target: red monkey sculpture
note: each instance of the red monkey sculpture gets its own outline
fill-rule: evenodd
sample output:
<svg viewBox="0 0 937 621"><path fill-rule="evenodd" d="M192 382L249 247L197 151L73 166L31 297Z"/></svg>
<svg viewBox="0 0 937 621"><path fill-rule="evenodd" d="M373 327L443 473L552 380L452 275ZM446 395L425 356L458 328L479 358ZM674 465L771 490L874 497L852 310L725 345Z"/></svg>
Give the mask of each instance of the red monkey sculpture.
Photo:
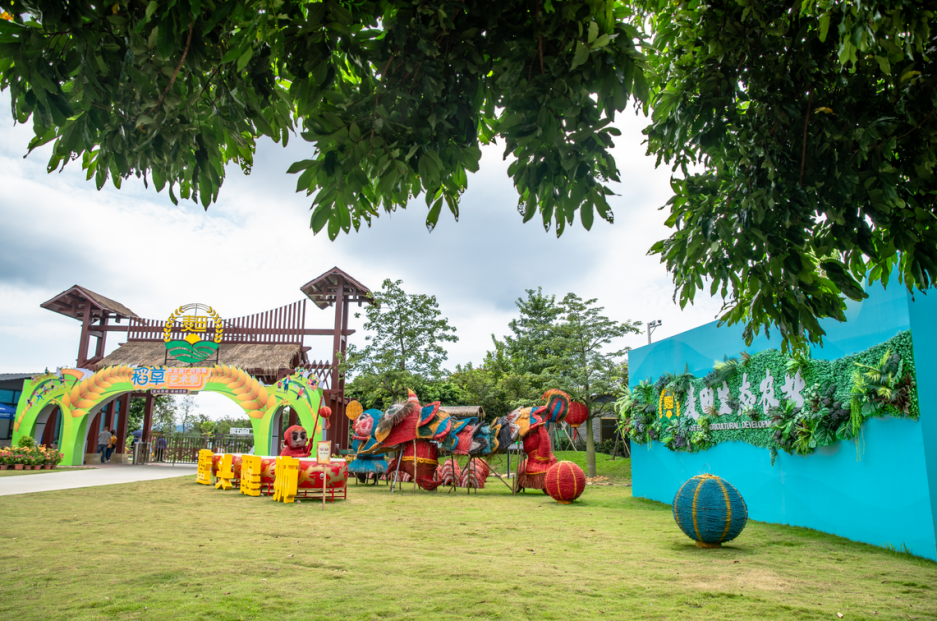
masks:
<svg viewBox="0 0 937 621"><path fill-rule="evenodd" d="M285 446L281 451L280 456L302 458L309 457L312 451L313 439L307 437L307 433L305 429L297 424L288 428L285 435Z"/></svg>

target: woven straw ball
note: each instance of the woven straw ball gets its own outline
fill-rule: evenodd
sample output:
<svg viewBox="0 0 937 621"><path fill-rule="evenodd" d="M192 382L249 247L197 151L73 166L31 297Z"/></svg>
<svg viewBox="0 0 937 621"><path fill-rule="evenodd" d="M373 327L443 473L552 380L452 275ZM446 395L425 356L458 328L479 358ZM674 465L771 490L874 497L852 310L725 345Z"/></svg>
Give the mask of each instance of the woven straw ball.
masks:
<svg viewBox="0 0 937 621"><path fill-rule="evenodd" d="M574 463L569 461L560 461L549 468L545 475L545 491L560 504L569 504L578 498L585 489L585 476L582 469Z"/></svg>
<svg viewBox="0 0 937 621"><path fill-rule="evenodd" d="M697 542L697 547L706 548L721 547L722 543L736 538L744 529L748 518L747 506L736 488L720 477L709 474L701 474L690 479L680 487L673 501L673 513L676 523L686 535Z"/></svg>

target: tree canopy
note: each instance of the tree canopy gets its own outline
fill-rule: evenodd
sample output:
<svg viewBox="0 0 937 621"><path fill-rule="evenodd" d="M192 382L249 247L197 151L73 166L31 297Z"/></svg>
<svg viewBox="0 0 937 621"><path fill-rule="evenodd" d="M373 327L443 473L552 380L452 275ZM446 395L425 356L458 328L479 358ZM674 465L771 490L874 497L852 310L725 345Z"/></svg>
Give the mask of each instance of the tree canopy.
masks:
<svg viewBox="0 0 937 621"><path fill-rule="evenodd" d="M725 299L724 321L747 323L746 338L774 324L787 342L822 339L819 318L844 319L844 298L861 299L863 279L886 281L895 270L909 289L930 287L937 272L937 178L937 85L934 12L917 0L728 1L716 4L662 0L585 1L385 0L116 0L109 4L87 0L0 0L0 88L10 88L14 120L34 123L30 149L52 142L49 172L77 159L98 187L134 176L207 207L216 200L229 162L249 173L260 136L285 144L296 132L312 145L310 157L292 165L299 191L311 196L311 227L334 238L424 196L431 231L445 206L457 220L459 200L480 160L480 146L501 139L524 222L537 216L559 235L578 217L588 230L597 216L612 222L609 183L620 180L610 149L618 132L612 123L632 97L644 112L653 111L647 134L648 152L674 168L668 224L674 233L653 246L672 274L681 306L705 288Z"/></svg>
<svg viewBox="0 0 937 621"><path fill-rule="evenodd" d="M347 363L351 369L362 373L377 374L387 371L398 371L418 374L431 378L438 377L442 371L441 365L448 357L443 342L457 342L456 330L441 313L435 296L420 294L407 294L401 287L403 281L384 279L381 290L374 295L375 304L369 305L366 311L367 320L363 327L370 333L365 336L366 346L360 350L353 346L348 347Z"/></svg>
<svg viewBox="0 0 937 621"><path fill-rule="evenodd" d="M588 477L596 476L595 448L593 429L593 418L599 414L594 401L597 396L612 396L617 398L627 387L627 364L623 359L628 349L606 351L614 341L631 333L640 333L641 322L619 322L603 315L604 308L597 305L597 299L583 300L573 293L568 293L560 303L561 317L551 331L551 340L548 348L551 352L541 376L543 383L567 392L573 400L583 404L588 408L590 415L586 422L586 446Z"/></svg>
<svg viewBox="0 0 937 621"><path fill-rule="evenodd" d="M749 321L746 331L748 342L761 327L777 326L784 337L806 337L817 343L824 333L817 320L829 316L844 322L845 298L864 299L863 280L887 282L894 269L909 287L929 288L937 274L937 177L937 75L934 60L937 43L934 12L911 0L856 2L833 0L785 2L740 0L713 5L638 0L654 34L648 61L655 69L657 87L648 137L649 151L681 173L674 180L668 225L675 229L671 237L653 246L673 274L681 307L706 288L726 299L725 321Z"/></svg>

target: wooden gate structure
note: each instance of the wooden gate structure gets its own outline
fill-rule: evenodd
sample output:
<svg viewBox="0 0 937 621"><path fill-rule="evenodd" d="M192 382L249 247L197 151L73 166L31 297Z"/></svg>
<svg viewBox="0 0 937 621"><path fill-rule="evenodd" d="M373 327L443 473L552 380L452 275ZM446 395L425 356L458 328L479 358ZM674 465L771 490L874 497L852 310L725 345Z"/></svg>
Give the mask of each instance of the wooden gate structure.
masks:
<svg viewBox="0 0 937 621"><path fill-rule="evenodd" d="M375 304L369 289L340 269L335 267L299 288L307 298L269 311L228 319L222 318L223 334L215 362L242 369L269 386L298 371L309 371L316 377L323 392L323 400L333 411L330 439L337 448L348 449L349 425L344 413L347 400L344 395L345 381L338 365L347 349L347 339L356 331L348 329L349 305ZM76 367L95 370L118 365L142 366L193 367L201 365L183 363L166 354L164 339L167 321L141 318L124 305L80 286L76 285L40 305L46 309L78 320L82 323ZM95 445L97 435L102 427L117 429L119 454L124 452L130 399L135 397L146 398L142 440L148 442L151 432L154 397L151 391L127 393L101 408L87 427L89 448ZM307 299L323 310L331 306L336 309L332 328L307 328L305 323ZM332 356L330 361L310 361L306 353L312 348L304 344L306 336L332 336ZM35 430L41 443L51 445L61 412L56 409ZM104 356L107 335L113 332L124 332L127 340L109 355ZM183 338L183 325L177 321L172 326L172 337ZM295 413L290 412L290 424L296 424Z"/></svg>

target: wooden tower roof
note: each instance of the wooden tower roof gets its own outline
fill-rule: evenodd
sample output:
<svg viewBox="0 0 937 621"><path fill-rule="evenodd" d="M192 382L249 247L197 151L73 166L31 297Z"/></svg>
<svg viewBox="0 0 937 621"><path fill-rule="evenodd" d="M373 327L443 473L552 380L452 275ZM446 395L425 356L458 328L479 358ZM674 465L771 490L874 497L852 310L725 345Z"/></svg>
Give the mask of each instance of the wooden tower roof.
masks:
<svg viewBox="0 0 937 621"><path fill-rule="evenodd" d="M299 288L320 309L324 309L334 304L339 285L344 281L343 290L349 302L358 302L359 306L364 302L371 304L375 304L371 291L358 281L337 267L335 267Z"/></svg>
<svg viewBox="0 0 937 621"><path fill-rule="evenodd" d="M109 315L113 315L119 318L139 318L134 312L122 304L78 285L74 286L40 305L43 308L79 320L83 320L85 310L90 308L90 319L97 319Z"/></svg>

